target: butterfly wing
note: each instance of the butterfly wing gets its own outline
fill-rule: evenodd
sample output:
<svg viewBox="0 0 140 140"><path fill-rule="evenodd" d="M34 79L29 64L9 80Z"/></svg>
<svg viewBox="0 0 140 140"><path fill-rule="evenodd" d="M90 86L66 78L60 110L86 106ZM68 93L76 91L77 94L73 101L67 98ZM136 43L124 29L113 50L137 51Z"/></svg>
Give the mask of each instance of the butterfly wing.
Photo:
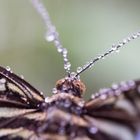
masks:
<svg viewBox="0 0 140 140"><path fill-rule="evenodd" d="M44 96L37 90L24 80L18 76L14 74L8 70L2 67L0 67L0 139L3 140L22 139L26 139L33 136L35 137L36 136L35 131L39 124L44 120L45 114L40 110L39 109L38 105L40 105L44 100Z"/></svg>
<svg viewBox="0 0 140 140"><path fill-rule="evenodd" d="M23 107L32 108L36 108L36 106L40 103L44 101L44 97L38 90L33 87L23 79L13 73L2 67L0 67L0 106L10 106Z"/></svg>
<svg viewBox="0 0 140 140"><path fill-rule="evenodd" d="M104 139L111 140L135 140L140 131L140 81L135 81L137 82L131 81L127 81L129 82L123 82L117 85L113 85L112 88L104 89L101 90L92 97L92 99L85 103L85 107L87 111L85 118L88 122L96 128L98 129L98 132L93 136L100 140L101 138L104 140Z"/></svg>
<svg viewBox="0 0 140 140"><path fill-rule="evenodd" d="M6 108L0 109L0 140L26 140L31 138L32 137L39 139L36 132L37 128L41 126L39 125L42 124L46 116L47 115L43 112L39 110L35 109L26 109L12 108L8 108L4 107Z"/></svg>

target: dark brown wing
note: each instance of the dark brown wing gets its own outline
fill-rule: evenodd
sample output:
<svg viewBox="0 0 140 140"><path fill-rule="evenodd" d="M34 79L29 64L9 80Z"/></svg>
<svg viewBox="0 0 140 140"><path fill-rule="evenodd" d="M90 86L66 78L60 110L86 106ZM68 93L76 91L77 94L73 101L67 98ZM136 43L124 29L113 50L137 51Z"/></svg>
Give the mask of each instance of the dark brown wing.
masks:
<svg viewBox="0 0 140 140"><path fill-rule="evenodd" d="M36 132L37 128L40 127L40 124L43 124L44 120L46 116L45 113L42 112L36 109L26 109L12 108L6 107L1 109L0 110L0 140L26 140L32 138L37 138L34 140L39 140L39 137Z"/></svg>
<svg viewBox="0 0 140 140"><path fill-rule="evenodd" d="M93 136L97 139L95 140L101 140L99 139L106 140L139 140L138 136L140 132L140 81L135 81L137 82L131 81L127 81L129 82L123 82L117 85L113 85L112 88L104 89L100 90L99 92L92 96L92 99L85 103L85 110L86 108L85 118L91 125L98 129L98 132Z"/></svg>
<svg viewBox="0 0 140 140"><path fill-rule="evenodd" d="M16 75L10 71L2 67L0 67L0 107L10 106L21 107L32 108L36 108L38 104L44 101L44 98L42 94L28 83L23 79Z"/></svg>
<svg viewBox="0 0 140 140"><path fill-rule="evenodd" d="M0 67L0 140L18 140L27 139L33 136L37 137L36 133L35 132L36 128L40 126L39 125L44 119L45 115L44 113L40 111L38 106L43 102L44 102L44 98L42 94L28 83L24 80L3 67Z"/></svg>

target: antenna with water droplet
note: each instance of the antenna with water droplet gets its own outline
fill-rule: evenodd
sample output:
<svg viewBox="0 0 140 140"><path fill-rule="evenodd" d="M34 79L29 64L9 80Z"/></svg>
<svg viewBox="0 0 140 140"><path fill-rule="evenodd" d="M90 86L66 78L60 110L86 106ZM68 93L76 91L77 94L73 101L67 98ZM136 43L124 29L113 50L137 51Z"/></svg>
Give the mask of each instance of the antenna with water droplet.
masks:
<svg viewBox="0 0 140 140"><path fill-rule="evenodd" d="M138 32L133 34L127 37L117 44L115 45L114 43L111 48L104 53L96 57L88 62L84 66L80 67L77 68L77 73L76 71L75 77L77 77L78 76L89 68L93 67L94 64L100 60L103 59L110 54L114 52L118 52L120 48L127 44L129 42L139 37L140 37L140 31Z"/></svg>
<svg viewBox="0 0 140 140"><path fill-rule="evenodd" d="M46 9L41 1L42 0L31 0L32 3L42 18L45 23L45 25L47 29L47 31L45 37L48 42L53 42L55 46L56 47L58 52L63 56L64 66L64 68L69 76L70 73L70 70L71 64L68 59L67 54L68 53L67 49L63 47L60 41L58 32L57 32L55 27L52 23L48 12L47 9Z"/></svg>

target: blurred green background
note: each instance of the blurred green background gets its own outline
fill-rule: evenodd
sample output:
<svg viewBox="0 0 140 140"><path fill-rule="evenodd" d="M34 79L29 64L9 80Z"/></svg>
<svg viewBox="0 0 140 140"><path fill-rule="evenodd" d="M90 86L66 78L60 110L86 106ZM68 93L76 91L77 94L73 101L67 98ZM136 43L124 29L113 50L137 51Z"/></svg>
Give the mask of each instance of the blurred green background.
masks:
<svg viewBox="0 0 140 140"><path fill-rule="evenodd" d="M97 0L44 0L43 2L47 8L54 24L57 27L63 46L67 48L69 52L69 58L72 64L72 70L75 71L77 67L83 65L87 61L111 47L112 44L115 43L134 32L138 31L140 28L140 1L138 0ZM54 86L56 81L64 76L63 63L61 56L57 52L52 43L47 43L44 38L45 30L44 23L39 15L31 4L29 0L0 0L0 65L5 66L10 66L15 73L19 75L24 75L25 79L37 88L42 91L47 95L50 96L51 90ZM104 87L109 87L112 83L130 79L140 79L140 40L138 39L128 44L126 48L122 48L119 54L113 54L97 64L91 69L83 73L81 77L87 87L85 98L87 98L93 93Z"/></svg>

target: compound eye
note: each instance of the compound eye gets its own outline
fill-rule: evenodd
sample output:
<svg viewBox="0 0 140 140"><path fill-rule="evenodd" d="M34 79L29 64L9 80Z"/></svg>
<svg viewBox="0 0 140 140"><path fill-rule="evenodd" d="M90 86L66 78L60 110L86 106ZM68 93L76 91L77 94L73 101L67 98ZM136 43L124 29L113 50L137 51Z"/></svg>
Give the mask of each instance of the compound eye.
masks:
<svg viewBox="0 0 140 140"><path fill-rule="evenodd" d="M76 81L73 81L74 88L77 89L77 90L82 97L85 91L86 91L86 87L84 83L78 80L74 80Z"/></svg>
<svg viewBox="0 0 140 140"><path fill-rule="evenodd" d="M72 94L75 96L82 97L84 92L85 92L86 88L83 82L82 82L78 80L71 80L61 79L57 81L56 84L56 89L60 92L58 93L63 92L64 92Z"/></svg>

